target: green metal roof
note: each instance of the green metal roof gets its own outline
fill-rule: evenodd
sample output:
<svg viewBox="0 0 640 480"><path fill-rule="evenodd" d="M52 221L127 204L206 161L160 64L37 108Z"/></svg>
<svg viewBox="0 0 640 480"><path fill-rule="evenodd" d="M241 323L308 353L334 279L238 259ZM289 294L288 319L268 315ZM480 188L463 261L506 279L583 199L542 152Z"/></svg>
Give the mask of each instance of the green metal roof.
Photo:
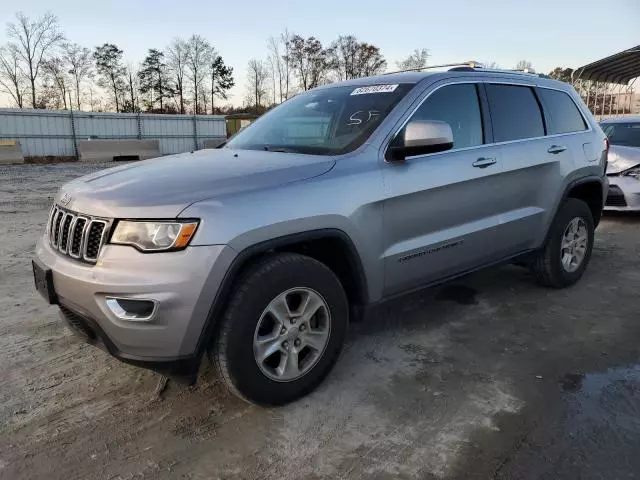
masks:
<svg viewBox="0 0 640 480"><path fill-rule="evenodd" d="M576 69L573 76L574 79L588 80L627 85L631 79L640 77L640 45L623 51Z"/></svg>

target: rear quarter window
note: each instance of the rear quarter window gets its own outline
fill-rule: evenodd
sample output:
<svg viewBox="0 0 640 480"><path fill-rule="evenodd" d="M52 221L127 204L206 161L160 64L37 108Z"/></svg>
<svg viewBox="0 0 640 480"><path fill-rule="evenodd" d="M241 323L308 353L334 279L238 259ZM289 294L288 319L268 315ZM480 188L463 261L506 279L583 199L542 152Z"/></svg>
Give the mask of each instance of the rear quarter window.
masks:
<svg viewBox="0 0 640 480"><path fill-rule="evenodd" d="M500 84L486 84L486 88L495 142L502 142L544 136L545 130L540 106L532 88L527 86L520 86Z"/></svg>
<svg viewBox="0 0 640 480"><path fill-rule="evenodd" d="M538 92L548 114L548 134L559 134L583 131L588 128L578 108L570 96L565 92L543 88L539 88Z"/></svg>

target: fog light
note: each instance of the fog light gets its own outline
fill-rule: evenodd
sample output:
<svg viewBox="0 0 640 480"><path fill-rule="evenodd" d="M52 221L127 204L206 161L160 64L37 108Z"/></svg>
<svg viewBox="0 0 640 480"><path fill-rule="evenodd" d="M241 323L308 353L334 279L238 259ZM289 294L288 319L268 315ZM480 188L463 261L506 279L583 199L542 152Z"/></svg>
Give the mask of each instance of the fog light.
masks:
<svg viewBox="0 0 640 480"><path fill-rule="evenodd" d="M137 299L110 297L106 297L105 302L106 306L119 320L130 321L147 321L151 320L155 313L157 306L156 300Z"/></svg>

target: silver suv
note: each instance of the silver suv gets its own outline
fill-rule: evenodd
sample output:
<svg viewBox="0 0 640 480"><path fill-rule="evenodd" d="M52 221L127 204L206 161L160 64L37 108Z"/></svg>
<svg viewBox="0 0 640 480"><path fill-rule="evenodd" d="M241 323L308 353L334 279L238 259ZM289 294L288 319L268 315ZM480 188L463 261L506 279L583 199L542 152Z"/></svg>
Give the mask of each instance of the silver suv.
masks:
<svg viewBox="0 0 640 480"><path fill-rule="evenodd" d="M577 282L588 265L606 190L607 138L570 85L528 74L459 67L447 71L398 73L327 85L295 96L267 114L219 148L160 158L101 171L64 184L55 199L43 237L38 241L33 266L36 287L50 303L58 305L66 322L89 343L97 344L121 360L194 382L204 353L209 354L228 386L242 398L260 404L281 405L308 393L322 381L338 358L350 320L366 316L372 308L401 293L442 282L487 266L509 261L529 265L541 284L562 288Z"/></svg>

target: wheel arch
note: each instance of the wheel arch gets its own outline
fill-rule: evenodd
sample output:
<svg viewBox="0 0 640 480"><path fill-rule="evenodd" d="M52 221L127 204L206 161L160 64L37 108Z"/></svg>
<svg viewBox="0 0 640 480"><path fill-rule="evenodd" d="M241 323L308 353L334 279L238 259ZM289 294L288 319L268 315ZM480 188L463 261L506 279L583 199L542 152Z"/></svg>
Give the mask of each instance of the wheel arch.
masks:
<svg viewBox="0 0 640 480"><path fill-rule="evenodd" d="M591 212L594 223L594 227L597 227L601 218L604 202L604 184L603 179L597 176L589 176L574 181L568 184L563 195L562 200L556 209L556 213L564 201L568 198L575 198L583 201L588 205Z"/></svg>
<svg viewBox="0 0 640 480"><path fill-rule="evenodd" d="M202 355L208 346L210 339L215 333L218 321L226 305L229 295L238 279L255 260L264 255L275 252L292 252L304 254L325 264L337 275L347 295L352 312L356 313L360 311L360 307L369 303L369 291L361 257L354 243L348 235L342 230L333 227L314 230L284 235L266 240L247 247L238 253L228 269L215 295L197 343L197 355Z"/></svg>

